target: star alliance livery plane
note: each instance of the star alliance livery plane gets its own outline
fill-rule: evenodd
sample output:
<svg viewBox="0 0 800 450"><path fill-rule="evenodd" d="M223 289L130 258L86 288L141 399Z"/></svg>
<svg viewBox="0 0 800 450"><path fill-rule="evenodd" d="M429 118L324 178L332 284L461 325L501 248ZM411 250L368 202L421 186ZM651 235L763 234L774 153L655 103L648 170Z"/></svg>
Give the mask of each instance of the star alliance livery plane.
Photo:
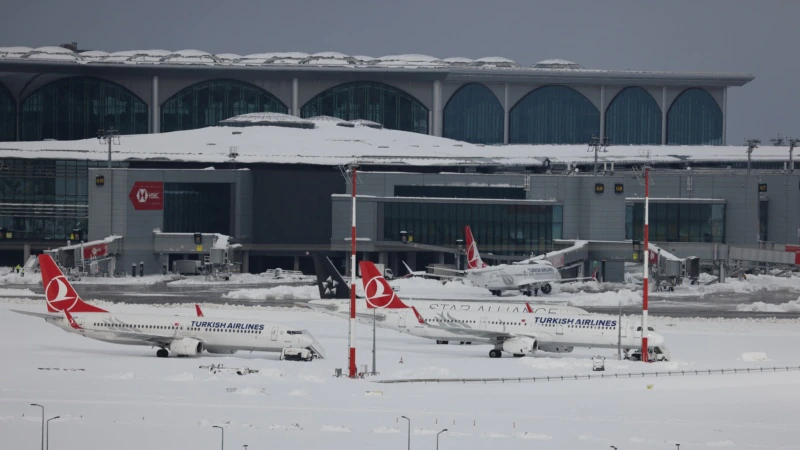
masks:
<svg viewBox="0 0 800 450"><path fill-rule="evenodd" d="M314 337L306 331L293 329L281 324L239 319L205 318L197 305L197 317L170 315L120 314L112 313L86 303L79 296L50 256L44 253L38 257L47 304L48 313L13 310L18 313L43 318L48 322L66 331L109 343L157 347L156 356L195 356L205 352L219 354L233 354L240 350L245 351L280 352L287 348L301 348L310 350L313 357L324 358L324 350Z"/></svg>
<svg viewBox="0 0 800 450"><path fill-rule="evenodd" d="M439 341L468 341L494 345L489 354L490 358L498 358L505 352L521 357L539 351L561 353L571 352L575 347L596 348L617 348L618 344L624 349L641 349L641 328L636 329L632 320L623 317L621 324L618 317L591 314L583 315L559 314L535 314L500 312L453 311L439 312L418 309L403 302L371 262L360 262L367 307L381 309L385 316L382 326L416 336ZM654 348L663 346L664 336L650 330L648 345Z"/></svg>

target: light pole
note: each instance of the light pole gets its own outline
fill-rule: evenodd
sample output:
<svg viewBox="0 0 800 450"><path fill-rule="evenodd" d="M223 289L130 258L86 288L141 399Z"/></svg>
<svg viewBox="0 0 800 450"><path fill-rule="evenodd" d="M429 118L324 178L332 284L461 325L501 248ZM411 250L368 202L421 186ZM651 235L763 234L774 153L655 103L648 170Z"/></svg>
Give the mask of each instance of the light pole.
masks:
<svg viewBox="0 0 800 450"><path fill-rule="evenodd" d="M405 416L401 416L401 418L403 418L407 420L408 422L408 444L407 446L408 450L410 450L410 442L411 422L410 418L409 418Z"/></svg>
<svg viewBox="0 0 800 450"><path fill-rule="evenodd" d="M52 418L51 418L46 421L47 434L46 443L46 449L49 449L49 422L56 419L60 418L60 416L56 416Z"/></svg>
<svg viewBox="0 0 800 450"><path fill-rule="evenodd" d="M247 450L248 445L247 444L243 444L244 450Z"/></svg>
<svg viewBox="0 0 800 450"><path fill-rule="evenodd" d="M598 137L593 135L590 140L589 145L588 151L594 151L594 165L593 176L597 176L598 158L598 152L607 152L608 142L608 137L603 137L602 139Z"/></svg>
<svg viewBox="0 0 800 450"><path fill-rule="evenodd" d="M748 162L747 167L747 175L750 175L751 161L751 155L754 149L758 148L758 144L760 144L760 140L756 139L746 139L745 142L748 146L747 151Z"/></svg>
<svg viewBox="0 0 800 450"><path fill-rule="evenodd" d="M224 450L224 428L220 426L211 426L214 428L219 428L221 431L221 450Z"/></svg>
<svg viewBox="0 0 800 450"><path fill-rule="evenodd" d="M44 406L37 404L29 404L32 406L36 406L42 408L42 421L41 426L42 424L41 435L41 449L44 450L45 432L45 423L44 414L45 416Z"/></svg>
<svg viewBox="0 0 800 450"><path fill-rule="evenodd" d="M446 429L444 429L438 433L437 434L436 449L438 450L439 448L439 435L440 435L445 432L449 430Z"/></svg>

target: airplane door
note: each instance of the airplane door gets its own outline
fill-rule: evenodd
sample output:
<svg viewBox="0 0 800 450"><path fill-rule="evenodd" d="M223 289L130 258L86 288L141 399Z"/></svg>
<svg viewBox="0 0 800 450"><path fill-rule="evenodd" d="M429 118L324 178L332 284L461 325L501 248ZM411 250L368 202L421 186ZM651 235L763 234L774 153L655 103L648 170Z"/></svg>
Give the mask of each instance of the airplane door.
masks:
<svg viewBox="0 0 800 450"><path fill-rule="evenodd" d="M400 313L398 317L398 326L402 328L405 328L406 326L406 312L404 311Z"/></svg>
<svg viewBox="0 0 800 450"><path fill-rule="evenodd" d="M277 341L278 335L278 327L272 327L271 332L271 340L273 341Z"/></svg>
<svg viewBox="0 0 800 450"><path fill-rule="evenodd" d="M621 332L621 337L623 338L627 337L627 328L623 325L622 324L620 325L621 329L620 334Z"/></svg>
<svg viewBox="0 0 800 450"><path fill-rule="evenodd" d="M480 322L480 329L482 330L486 330L487 328L487 323L488 321L486 317L481 317Z"/></svg>
<svg viewBox="0 0 800 450"><path fill-rule="evenodd" d="M556 334L559 335L563 335L564 333L564 325L562 324L558 324L556 330Z"/></svg>

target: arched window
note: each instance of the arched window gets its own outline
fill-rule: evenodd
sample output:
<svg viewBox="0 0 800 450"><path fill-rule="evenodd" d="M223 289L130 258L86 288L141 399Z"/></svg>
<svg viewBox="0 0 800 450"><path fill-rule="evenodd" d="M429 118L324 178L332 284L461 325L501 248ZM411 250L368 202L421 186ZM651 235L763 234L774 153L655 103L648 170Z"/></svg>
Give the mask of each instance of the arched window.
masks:
<svg viewBox="0 0 800 450"><path fill-rule="evenodd" d="M489 144L502 144L504 128L504 110L496 96L485 85L474 83L463 85L456 91L447 103L443 112L443 137L474 143Z"/></svg>
<svg viewBox="0 0 800 450"><path fill-rule="evenodd" d="M714 98L706 90L699 88L690 88L681 93L675 100L669 109L667 116L667 144L676 145L722 145L723 115L721 109Z"/></svg>
<svg viewBox="0 0 800 450"><path fill-rule="evenodd" d="M72 77L53 82L40 88L22 101L22 141L49 139L70 140L96 138L98 130L114 127L122 134L147 134L148 124L148 107L142 100L125 88L117 84L100 79L84 77Z"/></svg>
<svg viewBox="0 0 800 450"><path fill-rule="evenodd" d="M176 93L162 104L161 111L161 131L165 132L194 129L218 125L219 121L243 114L257 112L265 112L288 113L288 108L273 95L262 89L248 83L232 80L213 80L192 85Z"/></svg>
<svg viewBox="0 0 800 450"><path fill-rule="evenodd" d="M332 116L346 120L363 119L380 123L386 128L428 134L428 109L412 96L401 90L381 83L361 81L343 84L331 88L319 94L307 102L301 109L301 117L305 118L322 115Z"/></svg>
<svg viewBox="0 0 800 450"><path fill-rule="evenodd" d="M16 139L16 103L10 91L0 82L0 142L13 141Z"/></svg>
<svg viewBox="0 0 800 450"><path fill-rule="evenodd" d="M662 119L661 110L653 97L647 91L640 87L627 87L617 94L606 109L605 134L608 138L611 145L649 144L656 145L661 144Z"/></svg>
<svg viewBox="0 0 800 450"><path fill-rule="evenodd" d="M593 135L599 136L599 129L600 115L598 110L585 96L571 88L563 86L545 86L532 91L519 101L510 111L509 138L509 143L550 144L587 144Z"/></svg>

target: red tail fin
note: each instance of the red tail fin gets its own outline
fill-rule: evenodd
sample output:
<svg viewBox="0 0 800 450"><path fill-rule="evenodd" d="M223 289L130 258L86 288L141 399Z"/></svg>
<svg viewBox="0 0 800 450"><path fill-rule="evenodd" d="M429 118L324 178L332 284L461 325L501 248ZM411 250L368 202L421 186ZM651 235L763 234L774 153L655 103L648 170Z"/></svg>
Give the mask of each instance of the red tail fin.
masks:
<svg viewBox="0 0 800 450"><path fill-rule="evenodd" d="M482 260L479 253L478 249L469 225L466 225L465 228L466 242L467 254L467 259L468 269L476 269L480 268L489 267Z"/></svg>
<svg viewBox="0 0 800 450"><path fill-rule="evenodd" d="M361 271L363 285L367 302L368 308L387 308L391 309L408 308L397 295L381 274L373 263L368 261L363 261L359 263Z"/></svg>
<svg viewBox="0 0 800 450"><path fill-rule="evenodd" d="M199 305L200 304L195 304L197 317L204 317L204 315Z"/></svg>
<svg viewBox="0 0 800 450"><path fill-rule="evenodd" d="M46 254L43 254L38 257L41 270L43 285L47 302L48 312L68 311L72 313L83 313L98 312L103 313L107 311L85 303L79 296L50 256Z"/></svg>

